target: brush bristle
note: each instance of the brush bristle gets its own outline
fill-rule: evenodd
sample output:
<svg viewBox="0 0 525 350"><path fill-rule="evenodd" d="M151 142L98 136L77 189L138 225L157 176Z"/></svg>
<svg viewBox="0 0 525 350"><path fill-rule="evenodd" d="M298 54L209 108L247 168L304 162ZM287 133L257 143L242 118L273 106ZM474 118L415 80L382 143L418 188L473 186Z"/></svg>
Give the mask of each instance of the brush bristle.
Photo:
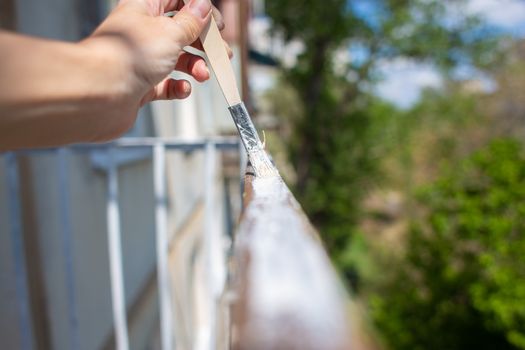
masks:
<svg viewBox="0 0 525 350"><path fill-rule="evenodd" d="M279 173L277 169L271 161L265 151L261 149L261 150L250 152L248 154L249 159L251 163L255 173L257 177L265 178L279 176Z"/></svg>

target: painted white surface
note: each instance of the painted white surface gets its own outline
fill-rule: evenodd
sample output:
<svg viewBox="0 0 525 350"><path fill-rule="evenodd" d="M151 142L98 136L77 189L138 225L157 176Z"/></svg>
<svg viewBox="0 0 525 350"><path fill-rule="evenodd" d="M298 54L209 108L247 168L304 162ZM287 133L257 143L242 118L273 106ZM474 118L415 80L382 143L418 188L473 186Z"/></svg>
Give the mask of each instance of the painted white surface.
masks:
<svg viewBox="0 0 525 350"><path fill-rule="evenodd" d="M321 245L310 233L312 229L299 210L299 206L281 179L273 176L273 178L254 178L253 183L253 198L248 205L239 229L236 243L237 261L240 276L245 276L248 296L244 321L242 349L342 349L348 340L348 323L346 311L346 297L327 256ZM248 258L243 258L243 254L248 254Z"/></svg>

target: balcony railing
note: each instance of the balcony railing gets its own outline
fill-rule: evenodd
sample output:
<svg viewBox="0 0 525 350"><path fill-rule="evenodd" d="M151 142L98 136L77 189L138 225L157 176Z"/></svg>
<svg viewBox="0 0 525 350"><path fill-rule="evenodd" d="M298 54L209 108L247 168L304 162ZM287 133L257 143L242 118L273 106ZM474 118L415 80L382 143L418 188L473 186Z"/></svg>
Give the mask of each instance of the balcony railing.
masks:
<svg viewBox="0 0 525 350"><path fill-rule="evenodd" d="M234 349L251 350L265 349L338 350L351 348L348 317L348 297L337 277L318 235L295 199L283 181L278 178L257 178L248 170L245 180L245 208L235 239L234 254L234 276L232 288L237 296L233 304L232 323L232 342Z"/></svg>
<svg viewBox="0 0 525 350"><path fill-rule="evenodd" d="M119 162L129 154L152 159L155 201L156 245L157 256L155 274L159 304L161 349L165 350L178 349L311 349L336 350L350 348L347 296L333 269L317 234L286 186L280 179L258 179L247 169L245 180L244 208L234 241L233 253L230 260L228 251L220 247L220 238L213 228L215 160L217 151L238 151L240 146L236 138L205 139L192 142L170 139L136 138L100 145L82 145L65 148L4 154L8 193L10 232L16 277L16 286L22 344L22 349L35 349L34 334L30 305L21 208L18 157L25 154L51 153L56 155L58 172L60 209L62 213L60 227L66 277L69 327L72 350L78 348L79 342L74 277L73 248L69 210L68 167L69 158L76 153L96 153L96 159L107 172L107 195L106 206L113 323L113 334L106 344L106 348L130 349L128 329L131 318L125 300L121 244L121 215L119 207ZM175 297L169 270L178 268L170 257L172 253L180 260L184 253L184 243L174 247L168 231L168 198L166 186L166 153L175 151L190 152L204 152L204 228L202 249L204 258L203 280L205 307L208 321L192 332L183 322L174 322L174 311L182 313L188 294L183 292ZM228 281L225 285L218 282L217 276L219 268L228 269ZM217 266L216 254L224 254L224 267Z"/></svg>

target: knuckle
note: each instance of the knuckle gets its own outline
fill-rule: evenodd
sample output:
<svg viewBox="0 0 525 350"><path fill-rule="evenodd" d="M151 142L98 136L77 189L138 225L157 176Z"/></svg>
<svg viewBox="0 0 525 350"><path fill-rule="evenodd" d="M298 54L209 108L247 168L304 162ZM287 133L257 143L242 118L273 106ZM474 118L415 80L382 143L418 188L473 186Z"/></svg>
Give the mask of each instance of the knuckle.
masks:
<svg viewBox="0 0 525 350"><path fill-rule="evenodd" d="M173 22L176 26L173 30L178 43L184 46L188 45L195 41L199 36L202 30L199 21L189 14L184 12L180 12L178 16L175 17Z"/></svg>

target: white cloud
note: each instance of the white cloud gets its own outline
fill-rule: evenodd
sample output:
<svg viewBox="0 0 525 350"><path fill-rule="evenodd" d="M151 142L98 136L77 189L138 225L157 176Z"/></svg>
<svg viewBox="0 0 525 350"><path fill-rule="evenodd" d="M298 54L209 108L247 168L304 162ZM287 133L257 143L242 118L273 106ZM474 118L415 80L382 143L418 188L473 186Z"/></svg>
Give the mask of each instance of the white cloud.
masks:
<svg viewBox="0 0 525 350"><path fill-rule="evenodd" d="M376 87L376 93L387 100L403 108L407 108L413 105L419 99L422 89L429 87L439 87L442 82L439 73L430 66L422 65L406 59L398 59L393 61L385 62L381 64L380 71L384 76L384 80ZM469 13L479 15L491 24L502 28L510 32L525 34L525 0L469 0L467 3L467 10ZM467 79L472 78L480 85L482 90L487 91L495 90L494 82L488 78L473 71L467 71L462 78Z"/></svg>
<svg viewBox="0 0 525 350"><path fill-rule="evenodd" d="M422 89L428 87L439 87L442 81L438 72L433 68L429 66L420 64L406 59L396 59L396 60L385 62L381 64L380 71L385 77L384 81L378 84L376 91L378 95L402 108L407 108L413 105L419 99Z"/></svg>
<svg viewBox="0 0 525 350"><path fill-rule="evenodd" d="M438 72L430 66L422 65L407 59L397 59L392 61L383 62L380 66L380 71L384 76L384 80L377 85L375 91L378 95L399 106L405 108L412 106L419 99L422 89L428 87L439 87L442 81ZM491 24L525 37L525 0L468 0L466 6L467 13L479 15ZM302 45L296 42L289 45L283 45L282 39L277 38L272 40L268 35L270 24L267 18L259 18L251 22L250 31L250 38L253 47L262 52L271 53L281 58L286 66L291 66L295 64L295 58L303 49ZM471 77L478 78L484 85L484 89L490 90L495 88L490 80L481 78L475 74ZM337 52L337 61L347 59L348 52ZM353 60L359 57L359 50L350 52ZM262 81L263 85L267 85L268 81ZM469 78L470 74L466 74L465 78Z"/></svg>
<svg viewBox="0 0 525 350"><path fill-rule="evenodd" d="M467 10L473 14L479 15L486 19L489 23L508 29L514 29L517 27L525 27L525 1L521 0L469 0L467 6Z"/></svg>

